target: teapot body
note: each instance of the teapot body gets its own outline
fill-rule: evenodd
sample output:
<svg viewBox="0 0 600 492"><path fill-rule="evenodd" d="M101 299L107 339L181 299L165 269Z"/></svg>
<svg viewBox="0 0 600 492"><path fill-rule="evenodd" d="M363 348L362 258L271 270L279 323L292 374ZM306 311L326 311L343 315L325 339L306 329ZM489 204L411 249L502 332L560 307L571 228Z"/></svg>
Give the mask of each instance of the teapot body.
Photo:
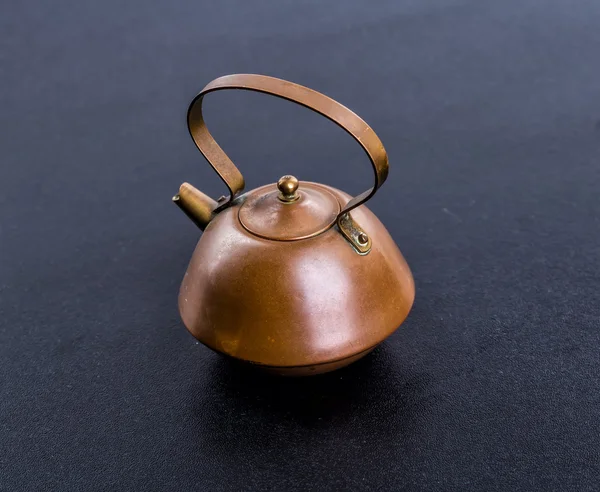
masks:
<svg viewBox="0 0 600 492"><path fill-rule="evenodd" d="M323 373L342 367L364 356L398 328L408 315L414 300L415 290L412 274L397 246L383 225L365 205L387 179L389 166L387 154L379 138L368 124L348 108L319 92L284 80L253 74L235 74L220 77L207 84L191 103L188 112L188 128L194 143L229 189L229 196L214 200L188 183L183 183L173 200L204 233L197 244L180 289L179 308L184 325L203 344L224 355L282 375L306 375ZM375 176L372 187L353 197L326 185L298 181L294 176L284 175L278 182L244 193L245 182L241 173L208 131L202 111L203 97L211 92L231 89L256 91L291 101L321 114L345 130L358 143L369 159Z"/></svg>
<svg viewBox="0 0 600 492"><path fill-rule="evenodd" d="M359 256L335 225L315 236L292 241L282 241L262 238L245 229L239 219L240 208L244 201L243 195L228 208L222 211L209 223L194 252L180 289L179 308L185 327L201 342L217 352L283 375L309 375L330 371L348 364L365 355L397 329L407 316L413 303L415 291L412 274L397 246L377 217L364 205L352 211L353 219L362 225L373 241L369 254ZM320 184L341 203L346 203L351 197L342 191Z"/></svg>

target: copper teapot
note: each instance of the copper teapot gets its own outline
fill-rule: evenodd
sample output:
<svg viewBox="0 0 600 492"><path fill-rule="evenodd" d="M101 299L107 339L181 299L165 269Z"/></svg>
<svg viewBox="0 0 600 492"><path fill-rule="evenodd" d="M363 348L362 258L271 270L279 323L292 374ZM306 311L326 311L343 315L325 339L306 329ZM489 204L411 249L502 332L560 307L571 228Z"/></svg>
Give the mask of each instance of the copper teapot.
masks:
<svg viewBox="0 0 600 492"><path fill-rule="evenodd" d="M411 271L394 241L377 217L364 205L384 182L388 174L387 154L379 138L363 120L346 107L318 92L284 80L253 74L233 74L214 79L192 100L187 117L189 131L197 147L228 187L230 195L216 201L185 182L173 200L203 232L197 245L180 288L179 309L185 327L201 342L215 351L282 375L309 375L327 372L345 366L369 353L405 320L413 304L415 289ZM327 185L301 181L292 176L284 176L277 182L244 193L244 177L208 132L202 113L202 102L205 94L225 89L241 89L270 94L302 105L324 116L340 126L359 143L371 161L375 176L374 187L354 197Z"/></svg>

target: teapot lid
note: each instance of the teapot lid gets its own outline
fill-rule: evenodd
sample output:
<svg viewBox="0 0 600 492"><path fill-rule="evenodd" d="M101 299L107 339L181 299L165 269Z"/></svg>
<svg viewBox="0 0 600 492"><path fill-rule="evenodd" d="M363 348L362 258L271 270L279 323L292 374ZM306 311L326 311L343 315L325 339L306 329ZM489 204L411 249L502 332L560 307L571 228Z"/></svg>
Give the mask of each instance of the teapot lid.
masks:
<svg viewBox="0 0 600 492"><path fill-rule="evenodd" d="M330 228L335 222L340 210L340 205L336 197L324 187L316 183L300 182L293 176L286 175L281 178L276 185L272 184L258 188L248 193L244 202L239 210L239 220L243 227L252 234L267 239L283 241L291 241L313 237Z"/></svg>

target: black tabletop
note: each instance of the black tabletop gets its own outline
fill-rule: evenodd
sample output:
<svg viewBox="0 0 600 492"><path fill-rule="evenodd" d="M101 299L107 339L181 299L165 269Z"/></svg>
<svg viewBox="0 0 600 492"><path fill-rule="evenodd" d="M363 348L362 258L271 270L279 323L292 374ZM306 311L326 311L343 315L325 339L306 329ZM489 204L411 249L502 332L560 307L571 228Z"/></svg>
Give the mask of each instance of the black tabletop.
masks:
<svg viewBox="0 0 600 492"><path fill-rule="evenodd" d="M431 0L347 1L71 2L11 2L0 15L0 490L86 490L598 490L600 486L600 200L600 3L595 0ZM326 93L360 114L380 136L390 155L390 178L369 205L390 231L412 268L418 292L408 321L374 353L347 369L310 379L278 379L242 370L196 342L181 324L176 303L179 284L200 233L170 201L182 181L189 181L216 198L226 189L193 145L184 122L189 101L211 78L235 72L261 73L287 79ZM228 92L206 98L206 117L212 132L245 175L249 190L288 173L355 193L371 184L371 171L362 150L334 124L295 105L259 94Z"/></svg>

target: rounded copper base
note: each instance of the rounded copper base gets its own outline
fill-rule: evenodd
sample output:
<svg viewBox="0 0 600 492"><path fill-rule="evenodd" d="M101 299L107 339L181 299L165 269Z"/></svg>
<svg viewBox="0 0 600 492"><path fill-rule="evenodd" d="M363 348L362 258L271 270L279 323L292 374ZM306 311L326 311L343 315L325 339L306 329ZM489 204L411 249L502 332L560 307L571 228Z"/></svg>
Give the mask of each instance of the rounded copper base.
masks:
<svg viewBox="0 0 600 492"><path fill-rule="evenodd" d="M256 364L252 364L252 366L262 371L282 376L297 377L316 375L333 371L344 367L356 361L369 354L377 346L375 346L366 350L345 358L339 360L313 365L286 367L268 366Z"/></svg>

